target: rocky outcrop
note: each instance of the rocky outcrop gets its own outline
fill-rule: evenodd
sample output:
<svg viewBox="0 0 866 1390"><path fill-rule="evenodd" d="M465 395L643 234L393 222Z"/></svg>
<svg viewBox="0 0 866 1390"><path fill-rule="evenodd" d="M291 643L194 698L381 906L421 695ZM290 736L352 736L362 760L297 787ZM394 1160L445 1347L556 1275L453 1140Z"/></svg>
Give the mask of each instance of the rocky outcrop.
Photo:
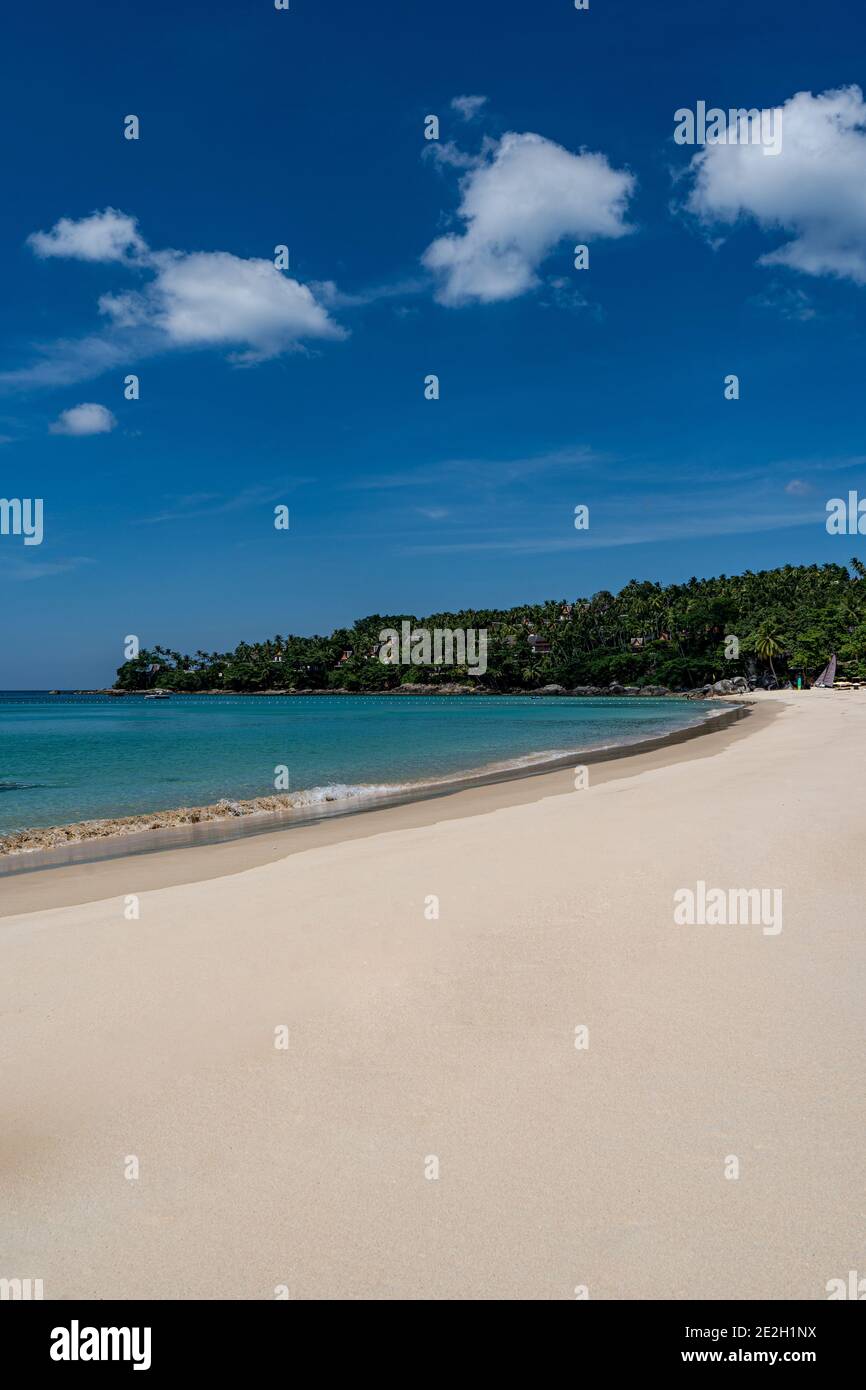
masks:
<svg viewBox="0 0 866 1390"><path fill-rule="evenodd" d="M710 688L716 694L738 694L749 693L749 686L745 679L740 676L730 678L725 678L714 682Z"/></svg>
<svg viewBox="0 0 866 1390"><path fill-rule="evenodd" d="M585 686L577 686L568 691L569 695L590 698L610 696L637 698L642 697L669 698L673 697L673 692L667 687L659 685L650 685L642 687L632 686L625 687L615 682L607 687Z"/></svg>
<svg viewBox="0 0 866 1390"><path fill-rule="evenodd" d="M735 694L750 694L750 688L745 678L739 676L731 678L726 678L683 693L683 699L710 699L720 696Z"/></svg>

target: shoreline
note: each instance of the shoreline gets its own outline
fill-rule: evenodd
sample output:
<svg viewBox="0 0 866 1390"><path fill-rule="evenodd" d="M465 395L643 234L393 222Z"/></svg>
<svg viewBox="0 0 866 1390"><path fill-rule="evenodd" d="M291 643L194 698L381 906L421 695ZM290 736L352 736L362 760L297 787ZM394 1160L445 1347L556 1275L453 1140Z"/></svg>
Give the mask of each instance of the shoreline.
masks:
<svg viewBox="0 0 866 1390"><path fill-rule="evenodd" d="M395 796L389 803L371 801L299 820L277 815L213 822L74 844L58 849L0 858L0 919L22 913L85 903L136 891L201 882L245 871L315 849L355 842L394 830L434 826L448 820L462 820L505 808L519 807L551 797L575 796L572 756L557 764L514 770L510 776L486 775L470 785L464 782L421 796ZM756 733L783 714L782 702L742 697L700 724L636 745L621 745L584 759L592 767L591 788L649 771L716 756L731 745Z"/></svg>
<svg viewBox="0 0 866 1390"><path fill-rule="evenodd" d="M299 827L328 820L451 795L467 789L543 775L573 765L578 758L582 765L594 765L674 745L723 729L747 715L745 700L736 705L707 712L700 722L659 735L599 747L558 752L527 754L440 778L427 778L405 783L358 788L356 793L345 797L325 797L305 802L292 799L328 789L316 787L283 794L275 793L247 799L224 798L210 805L174 807L40 827L34 826L0 835L0 879L24 872L154 852L166 848L188 848Z"/></svg>

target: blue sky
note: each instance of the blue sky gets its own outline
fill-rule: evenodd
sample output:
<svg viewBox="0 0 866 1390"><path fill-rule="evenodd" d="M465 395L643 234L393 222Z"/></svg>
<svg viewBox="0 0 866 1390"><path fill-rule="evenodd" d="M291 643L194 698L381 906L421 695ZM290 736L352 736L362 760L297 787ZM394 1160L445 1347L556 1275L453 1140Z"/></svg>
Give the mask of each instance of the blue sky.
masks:
<svg viewBox="0 0 866 1390"><path fill-rule="evenodd" d="M845 3L644 4L597 0L583 13L566 1L362 5L293 0L287 13L269 3L74 7L53 3L8 14L0 63L4 188L0 219L3 328L0 350L0 497L45 499L43 544L0 535L0 689L101 684L112 678L126 633L183 650L222 648L275 633L325 631L369 613L495 606L616 589L633 577L669 580L783 564L848 560L857 543L825 534L825 500L863 484L866 258L866 110L860 90L865 20ZM676 145L674 112L702 101L715 107L782 108L783 150L769 158L760 147ZM273 529L275 504L290 507L290 531ZM575 505L590 506L590 530L574 531ZM573 247L590 246L590 269L574 270ZM124 400L126 374L140 376L140 400ZM139 115L140 139L123 139L126 115ZM440 399L424 400L424 378L439 375ZM740 399L724 400L727 374L739 375ZM274 269L275 246L289 246L289 270ZM429 114L439 118L439 141L423 139Z"/></svg>

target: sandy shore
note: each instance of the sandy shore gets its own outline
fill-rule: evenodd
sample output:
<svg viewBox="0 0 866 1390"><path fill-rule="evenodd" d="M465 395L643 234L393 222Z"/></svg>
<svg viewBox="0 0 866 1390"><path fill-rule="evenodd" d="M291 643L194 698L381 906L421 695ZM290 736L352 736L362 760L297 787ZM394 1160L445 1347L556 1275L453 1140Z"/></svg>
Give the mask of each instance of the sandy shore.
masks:
<svg viewBox="0 0 866 1390"><path fill-rule="evenodd" d="M866 697L817 691L763 698L747 721L692 742L592 769L585 790L565 770L277 835L0 879L0 992L3 1202L0 1277L43 1278L46 1298L272 1297L280 1285L294 1298L572 1298L580 1285L594 1298L826 1298L826 1282L862 1265L864 894ZM673 894L696 884L783 890L784 926L674 926ZM127 920L124 899L135 894L141 916ZM586 1026L590 1047L575 1048L575 1029Z"/></svg>

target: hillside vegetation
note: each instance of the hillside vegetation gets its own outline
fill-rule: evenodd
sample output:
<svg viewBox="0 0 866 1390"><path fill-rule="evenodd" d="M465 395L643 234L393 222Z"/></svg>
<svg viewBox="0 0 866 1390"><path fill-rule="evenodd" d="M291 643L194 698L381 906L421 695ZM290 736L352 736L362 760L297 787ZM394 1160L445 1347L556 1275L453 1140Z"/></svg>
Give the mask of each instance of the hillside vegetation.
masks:
<svg viewBox="0 0 866 1390"><path fill-rule="evenodd" d="M267 689L385 691L406 683L477 683L491 691L531 690L547 684L606 686L612 682L633 686L656 684L682 690L725 677L744 675L753 682L772 672L780 680L814 677L835 651L841 675L866 677L866 567L855 558L850 565L794 566L668 585L632 580L617 594L602 590L588 598L529 604L506 610L474 609L423 616L412 614L371 615L326 636L276 636L259 642L240 642L233 651L184 654L155 645L119 668L116 688L131 691L157 686L182 691L254 691ZM487 669L484 675L471 677L463 666L385 665L379 658L381 631L399 628L406 619L416 628L487 630Z"/></svg>

